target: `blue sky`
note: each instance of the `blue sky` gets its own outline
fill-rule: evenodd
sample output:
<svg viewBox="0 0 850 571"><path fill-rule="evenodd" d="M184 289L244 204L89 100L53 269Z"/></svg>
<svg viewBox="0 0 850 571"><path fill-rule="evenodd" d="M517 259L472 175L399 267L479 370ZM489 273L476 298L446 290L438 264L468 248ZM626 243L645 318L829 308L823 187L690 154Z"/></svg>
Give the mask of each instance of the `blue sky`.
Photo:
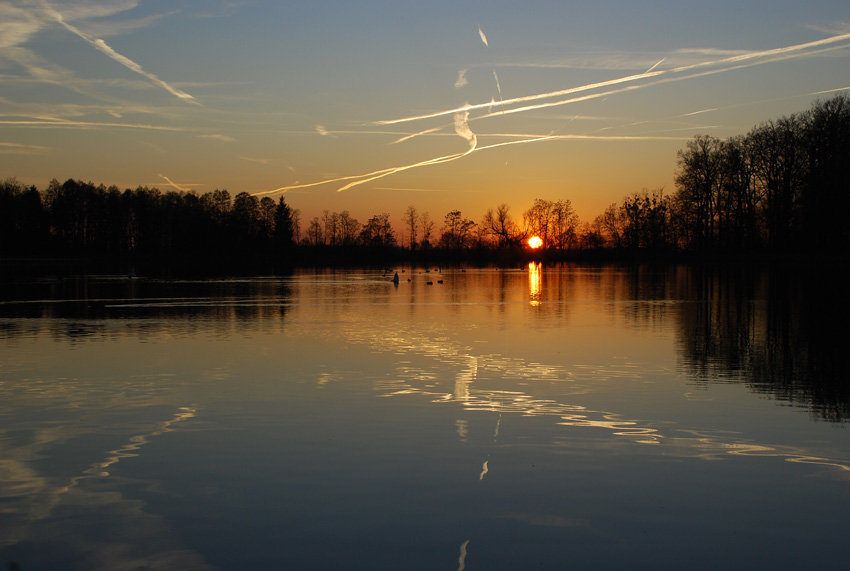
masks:
<svg viewBox="0 0 850 571"><path fill-rule="evenodd" d="M608 205L641 188L675 190L676 151L697 133L725 137L744 133L760 122L807 109L817 97L827 98L850 85L850 2L592 2L577 6L560 2L307 2L188 0L30 1L0 2L0 174L43 187L51 179L75 178L127 188L142 185L206 192L218 188L284 197L308 219L324 210L347 211L362 221L381 211L398 221L410 203L439 221L452 208L477 221L487 209L507 202L516 218L537 198L570 199L583 219L590 220Z"/></svg>

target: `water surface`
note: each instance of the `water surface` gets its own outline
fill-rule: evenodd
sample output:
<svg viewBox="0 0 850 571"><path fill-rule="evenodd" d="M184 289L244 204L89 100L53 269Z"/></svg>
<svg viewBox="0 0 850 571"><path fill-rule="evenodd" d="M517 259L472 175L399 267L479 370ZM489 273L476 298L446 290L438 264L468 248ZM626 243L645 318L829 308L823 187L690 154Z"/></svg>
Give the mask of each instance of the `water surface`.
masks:
<svg viewBox="0 0 850 571"><path fill-rule="evenodd" d="M844 561L850 491L847 346L845 280L812 290L798 273L533 265L515 269L402 269L397 287L387 272L370 270L306 270L284 277L176 280L116 276L22 279L3 284L0 312L0 559L27 569L179 568L184 569L480 569L834 567Z"/></svg>

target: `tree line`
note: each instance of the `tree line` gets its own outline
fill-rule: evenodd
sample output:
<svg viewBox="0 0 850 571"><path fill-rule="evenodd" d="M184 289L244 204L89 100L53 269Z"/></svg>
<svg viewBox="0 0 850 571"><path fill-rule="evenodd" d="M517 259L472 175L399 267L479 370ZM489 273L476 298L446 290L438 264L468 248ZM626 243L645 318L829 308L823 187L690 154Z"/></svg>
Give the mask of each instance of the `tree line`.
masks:
<svg viewBox="0 0 850 571"><path fill-rule="evenodd" d="M516 218L506 203L487 210L477 222L452 209L440 221L410 205L397 226L392 224L388 213L377 213L362 223L346 212L324 212L301 225L299 210L291 208L281 196L277 201L241 192L232 197L226 189L200 194L144 187L124 190L71 179L63 183L53 180L44 191L9 178L0 183L0 255L7 257L33 256L216 257L268 259L290 262L396 256L439 256L499 259L496 254L521 253L529 236L540 236L545 254L554 257L597 252L662 255L688 253L704 255L745 252L780 255L813 251L843 253L850 235L850 97L844 94L814 103L808 111L759 124L747 134L723 140L699 134L677 153L676 191L670 196L661 189L635 192L614 203L592 221L581 222L568 199L550 200L538 198Z"/></svg>
<svg viewBox="0 0 850 571"><path fill-rule="evenodd" d="M0 255L8 257L35 256L79 256L129 258L187 258L197 256L241 256L259 254L289 255L294 247L294 227L297 222L296 214L281 197L277 202L268 197L261 199L242 191L233 198L227 190L217 190L201 195L143 187L127 190L70 179L62 183L54 180L42 191L33 186L26 187L12 177L0 183Z"/></svg>

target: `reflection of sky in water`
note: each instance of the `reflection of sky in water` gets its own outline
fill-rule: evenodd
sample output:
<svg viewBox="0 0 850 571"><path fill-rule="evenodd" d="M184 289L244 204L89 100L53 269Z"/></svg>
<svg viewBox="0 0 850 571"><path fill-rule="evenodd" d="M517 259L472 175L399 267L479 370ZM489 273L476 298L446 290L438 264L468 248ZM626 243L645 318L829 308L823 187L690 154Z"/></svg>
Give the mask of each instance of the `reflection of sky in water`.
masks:
<svg viewBox="0 0 850 571"><path fill-rule="evenodd" d="M631 509L672 468L693 479L774 473L779 486L818 476L846 508L848 460L839 435L733 385L696 386L680 373L675 349L676 303L658 296L635 299L618 277L589 271L566 276L535 264L518 271L440 271L441 285L432 273L407 269L398 288L380 274L315 272L283 280L260 280L259 290L225 287L226 295L198 299L157 297L94 297L85 303L102 306L97 317L6 318L0 374L0 471L0 517L5 554L30 555L40 537L65 538L68 559L86 551L93 568L141 565L198 568L224 560L221 552L188 529L186 510L212 520L209 537L221 539L222 518L252 517L274 528L273 518L303 524L302 540L357 528L383 530L381 518L411 532L425 546L441 521L448 539L436 549L461 568L485 565L487 553L512 545L499 535L513 529L516 553L543 542L554 556L565 539L546 530L570 530L590 545L613 533L608 522L638 517L595 496L605 490ZM668 501L690 506L692 490L679 479L667 487ZM357 525L354 517L382 495L398 499ZM277 498L285 510L264 514ZM651 522L664 514L644 506ZM76 529L69 521L89 522Z"/></svg>

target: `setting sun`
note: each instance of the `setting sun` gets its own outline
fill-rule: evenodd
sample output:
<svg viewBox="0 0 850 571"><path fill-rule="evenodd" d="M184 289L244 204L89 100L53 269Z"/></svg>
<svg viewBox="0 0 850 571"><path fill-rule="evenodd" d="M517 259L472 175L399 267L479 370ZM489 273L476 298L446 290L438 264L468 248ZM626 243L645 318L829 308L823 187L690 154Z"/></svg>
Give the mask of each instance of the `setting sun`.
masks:
<svg viewBox="0 0 850 571"><path fill-rule="evenodd" d="M528 244L530 248L535 249L536 249L541 247L543 243L542 239L538 236L532 236L532 237L528 239Z"/></svg>

